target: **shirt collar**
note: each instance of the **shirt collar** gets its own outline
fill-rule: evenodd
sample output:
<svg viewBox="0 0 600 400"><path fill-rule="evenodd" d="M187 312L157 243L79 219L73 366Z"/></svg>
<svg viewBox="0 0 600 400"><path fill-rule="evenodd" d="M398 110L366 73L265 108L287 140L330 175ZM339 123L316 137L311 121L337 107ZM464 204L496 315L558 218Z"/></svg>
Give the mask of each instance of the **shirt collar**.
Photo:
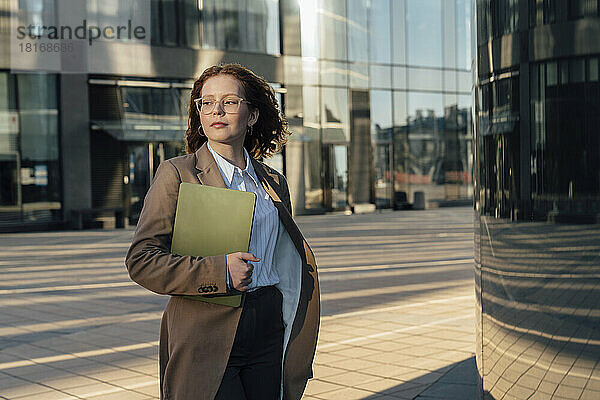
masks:
<svg viewBox="0 0 600 400"><path fill-rule="evenodd" d="M258 179L256 175L247 150L244 147L243 150L246 162L246 167L244 170L232 164L227 160L220 155L212 148L207 141L207 146L216 161L221 173L227 187L231 187L233 176L236 170L243 178L243 172L246 172L254 182L255 185L258 186Z"/></svg>

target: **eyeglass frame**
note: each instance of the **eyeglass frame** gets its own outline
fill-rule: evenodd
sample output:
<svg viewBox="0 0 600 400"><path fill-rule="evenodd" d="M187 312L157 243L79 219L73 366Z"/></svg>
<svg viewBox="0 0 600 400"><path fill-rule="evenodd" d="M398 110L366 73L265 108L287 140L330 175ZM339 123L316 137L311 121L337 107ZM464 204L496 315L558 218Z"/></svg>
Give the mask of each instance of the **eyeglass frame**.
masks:
<svg viewBox="0 0 600 400"><path fill-rule="evenodd" d="M247 100L236 95L227 95L219 100L215 100L212 109L208 112L204 114L201 110L202 106L201 101L202 103L202 97L193 100L196 106L196 108L199 114L208 115L214 112L216 106L219 104L224 112L228 114L238 114L242 103L244 102L248 104L253 104ZM235 97L240 100L237 110L234 112L227 112L223 103L224 99Z"/></svg>

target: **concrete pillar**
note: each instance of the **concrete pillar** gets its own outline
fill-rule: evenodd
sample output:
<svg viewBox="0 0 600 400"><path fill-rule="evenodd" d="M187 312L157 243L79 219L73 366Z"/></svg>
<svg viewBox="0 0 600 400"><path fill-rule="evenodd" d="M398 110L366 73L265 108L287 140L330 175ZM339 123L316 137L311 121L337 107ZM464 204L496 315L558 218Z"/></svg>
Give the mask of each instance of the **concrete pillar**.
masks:
<svg viewBox="0 0 600 400"><path fill-rule="evenodd" d="M60 97L59 113L60 117L60 141L62 165L63 205L63 217L69 221L71 217L71 211L92 206L91 186L89 104L87 78L87 74L62 74L59 79Z"/></svg>
<svg viewBox="0 0 600 400"><path fill-rule="evenodd" d="M286 145L286 177L290 190L290 195L294 214L301 212L305 209L305 148L303 140L289 140Z"/></svg>

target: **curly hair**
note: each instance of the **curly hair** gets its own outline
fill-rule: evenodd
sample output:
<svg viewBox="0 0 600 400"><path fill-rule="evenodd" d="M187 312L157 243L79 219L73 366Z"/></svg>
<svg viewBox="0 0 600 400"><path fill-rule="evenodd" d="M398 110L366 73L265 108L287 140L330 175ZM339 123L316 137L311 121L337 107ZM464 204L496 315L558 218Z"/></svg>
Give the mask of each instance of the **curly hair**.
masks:
<svg viewBox="0 0 600 400"><path fill-rule="evenodd" d="M195 152L207 139L201 127L200 116L196 108L194 100L201 97L201 92L204 84L211 77L222 74L232 75L242 86L251 108L258 109L259 113L258 119L252 130L252 135L246 134L244 146L250 155L254 158L270 157L279 151L286 142L289 134L287 120L282 116L273 90L264 78L260 77L250 70L238 64L225 64L208 67L194 82L189 105L188 127L185 134L186 150L188 154Z"/></svg>

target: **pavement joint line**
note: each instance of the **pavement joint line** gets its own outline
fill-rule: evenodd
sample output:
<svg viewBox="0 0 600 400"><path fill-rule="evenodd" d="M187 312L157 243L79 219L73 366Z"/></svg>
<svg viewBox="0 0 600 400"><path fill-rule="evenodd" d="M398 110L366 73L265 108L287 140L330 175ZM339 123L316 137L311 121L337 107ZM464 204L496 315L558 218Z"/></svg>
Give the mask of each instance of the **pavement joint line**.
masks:
<svg viewBox="0 0 600 400"><path fill-rule="evenodd" d="M133 390L153 385L158 383L158 378L148 381L126 386L120 387L117 386L111 389L107 389L99 391L86 393L77 395L77 396L82 398L86 398L105 395L119 392L124 391ZM67 400L71 399L71 397L65 397L57 400ZM113 385L105 381L104 383L111 385ZM69 389L63 389L68 392Z"/></svg>
<svg viewBox="0 0 600 400"><path fill-rule="evenodd" d="M474 299L474 295L470 295L468 296L458 296L449 298L432 300L427 301L423 302L413 303L402 305L379 308L338 314L331 315L321 316L321 322L342 318L368 314L384 312L398 310L405 308L410 308L429 305L470 299Z"/></svg>
<svg viewBox="0 0 600 400"><path fill-rule="evenodd" d="M0 363L0 371L27 366L30 366L40 364L44 364L80 358L91 357L129 351L138 350L146 348L158 346L158 341L153 341L151 342L141 343L130 345L106 348L68 354L64 354L53 356L42 357L26 360Z"/></svg>
<svg viewBox="0 0 600 400"><path fill-rule="evenodd" d="M430 289L451 288L455 289L461 287L472 285L472 278L470 279L456 280L451 283L444 281L435 284L427 283L406 284L395 286L361 289L350 291L321 294L321 302L326 301L338 300L352 298L362 297L372 295L396 294L398 293L426 289Z"/></svg>
<svg viewBox="0 0 600 400"><path fill-rule="evenodd" d="M112 292L106 291L99 293L80 295L65 293L56 294L52 293L44 296L23 296L12 299L1 306L7 307L30 306L35 306L39 304L50 304L62 302L74 303L79 302L106 298L117 299L129 296L137 296L139 299L159 296L163 296L147 290L142 287L137 285L132 286L128 286L129 290L121 289L117 292Z"/></svg>
<svg viewBox="0 0 600 400"><path fill-rule="evenodd" d="M131 243L123 242L105 243L88 243L64 244L60 243L53 245L21 245L11 246L7 248L0 247L0 254L6 249L14 253L14 251L21 251L36 250L40 251L45 250L53 250L57 248L60 248L64 250L69 249L82 250L89 249L104 248L108 247L110 249L117 247L122 247L129 248Z"/></svg>
<svg viewBox="0 0 600 400"><path fill-rule="evenodd" d="M0 328L0 337L13 335L12 331L15 329L21 329L36 333L39 333L44 331L94 325L112 324L124 322L137 322L158 319L162 317L162 312L145 312L143 313L139 313L111 316L65 320L25 325L16 325L4 328Z"/></svg>
<svg viewBox="0 0 600 400"><path fill-rule="evenodd" d="M326 349L347 344L359 342L365 340L391 335L396 333L400 333L442 324L459 320L464 319L472 318L475 316L473 314L463 315L463 316L448 318L441 320L425 324L397 329L364 336L358 337L324 345L317 347L317 351Z"/></svg>
<svg viewBox="0 0 600 400"><path fill-rule="evenodd" d="M391 269L406 268L436 265L469 264L474 262L473 257L467 258L448 260L426 261L421 261L413 263L407 263L389 264L377 265L379 264L365 266L353 267L329 267L319 268L319 274L338 272L347 272L378 269Z"/></svg>
<svg viewBox="0 0 600 400"><path fill-rule="evenodd" d="M12 286L12 287L25 285L44 284L55 284L63 282L64 275L56 275L52 277L39 277L19 278L0 280L0 283L4 286ZM100 282L104 281L113 282L118 279L123 280L125 273L122 271L116 271L104 274L88 271L88 273L79 273L79 279L93 282ZM85 285L85 282L81 283Z"/></svg>
<svg viewBox="0 0 600 400"><path fill-rule="evenodd" d="M13 262L0 261L0 266L7 266L12 267L6 271L9 272L16 272L39 271L46 271L54 269L58 269L62 270L72 268L93 268L97 266L112 265L109 263L116 263L120 266L124 266L124 257L113 257L111 258L95 258L94 262L84 263L49 264L32 266L28 266L18 265Z"/></svg>
<svg viewBox="0 0 600 400"><path fill-rule="evenodd" d="M454 271L464 271L464 266L456 265L450 266L442 266L420 267L423 269L407 269L403 268L393 269L376 269L364 271L356 271L347 273L337 272L327 275L320 273L319 282L338 281L342 280L346 281L355 280L363 280L369 278L380 278L385 277L389 278L396 277L404 277L427 274L433 274L440 272L450 273Z"/></svg>
<svg viewBox="0 0 600 400"><path fill-rule="evenodd" d="M31 251L27 251L27 255L30 259L34 259L37 257L44 259L48 256L65 256L80 255L82 256L92 254L105 254L107 251L107 249L99 248L85 248L87 249L75 250L53 250ZM10 251L0 251L0 256L8 258L20 259L23 255L17 254L12 250Z"/></svg>
<svg viewBox="0 0 600 400"><path fill-rule="evenodd" d="M60 291L76 290L85 289L94 289L116 287L134 286L138 286L138 284L134 282L113 282L111 283L94 284L74 285L59 286L45 287L25 288L15 289L0 289L0 295L12 294L33 293L41 292Z"/></svg>

